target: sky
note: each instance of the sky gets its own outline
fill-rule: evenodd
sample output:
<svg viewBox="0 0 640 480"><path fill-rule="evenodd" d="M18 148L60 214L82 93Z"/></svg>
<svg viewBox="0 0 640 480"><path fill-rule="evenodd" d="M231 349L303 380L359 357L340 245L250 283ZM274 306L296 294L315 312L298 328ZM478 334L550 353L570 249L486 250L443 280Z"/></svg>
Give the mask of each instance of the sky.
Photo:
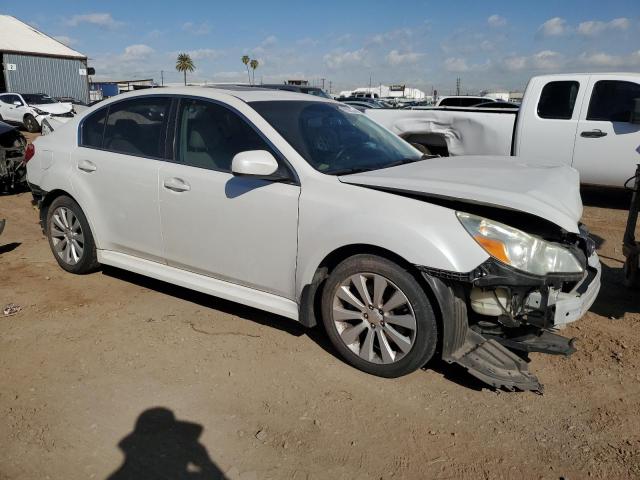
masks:
<svg viewBox="0 0 640 480"><path fill-rule="evenodd" d="M333 93L358 86L404 84L430 92L435 87L442 95L454 91L457 77L461 79L463 93L476 93L481 90L522 90L531 75L575 71L640 71L640 0L594 0L426 1L347 0L303 1L194 1L168 2L51 0L22 2L1 0L0 13L12 15L85 54L96 71L96 79L113 80L151 78L160 83L162 70L165 83L179 82L183 77L174 69L177 53L188 52L194 61L197 70L187 78L194 82L247 82L247 71L241 61L243 54L257 59L256 82L272 83L294 78L303 78L328 89L330 85Z"/></svg>

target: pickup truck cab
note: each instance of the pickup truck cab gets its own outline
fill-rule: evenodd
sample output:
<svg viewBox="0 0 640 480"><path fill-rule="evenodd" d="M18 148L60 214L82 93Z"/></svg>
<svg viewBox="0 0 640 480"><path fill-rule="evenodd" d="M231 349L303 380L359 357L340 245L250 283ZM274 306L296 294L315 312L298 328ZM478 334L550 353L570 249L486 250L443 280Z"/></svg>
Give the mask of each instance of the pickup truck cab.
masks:
<svg viewBox="0 0 640 480"><path fill-rule="evenodd" d="M526 89L521 107L517 109L437 108L416 109L411 111L369 110L366 114L412 143L417 143L440 155L511 155L525 157L529 163L570 165L580 172L581 183L617 187L621 187L635 170L635 166L640 160L640 74L633 73L539 75L531 79Z"/></svg>

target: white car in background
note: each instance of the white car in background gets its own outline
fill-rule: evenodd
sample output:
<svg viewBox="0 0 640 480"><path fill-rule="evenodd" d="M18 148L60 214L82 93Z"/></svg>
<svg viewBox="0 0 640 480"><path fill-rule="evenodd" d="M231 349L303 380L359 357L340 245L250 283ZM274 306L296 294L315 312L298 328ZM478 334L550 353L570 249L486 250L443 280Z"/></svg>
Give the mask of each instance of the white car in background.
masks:
<svg viewBox="0 0 640 480"><path fill-rule="evenodd" d="M393 378L419 369L436 354L446 361L459 363L475 376L496 387L538 390L542 387L521 358L529 352L572 354L572 342L551 331L577 319L593 304L600 286L600 266L593 242L579 224L582 211L577 172L569 167L530 167L518 160L493 157L439 159L426 156L352 107L327 99L296 93L246 87L182 87L125 94L103 102L30 145L26 155L28 178L53 255L62 268L77 275L93 271L104 263L287 317L310 327L322 322L334 347L347 362L368 373Z"/></svg>
<svg viewBox="0 0 640 480"><path fill-rule="evenodd" d="M42 93L32 94L4 93L0 95L0 120L9 123L17 124L23 126L28 131L34 133L40 131L44 120L49 119L56 122L56 124L65 123L75 116L71 104L59 102L47 95Z"/></svg>

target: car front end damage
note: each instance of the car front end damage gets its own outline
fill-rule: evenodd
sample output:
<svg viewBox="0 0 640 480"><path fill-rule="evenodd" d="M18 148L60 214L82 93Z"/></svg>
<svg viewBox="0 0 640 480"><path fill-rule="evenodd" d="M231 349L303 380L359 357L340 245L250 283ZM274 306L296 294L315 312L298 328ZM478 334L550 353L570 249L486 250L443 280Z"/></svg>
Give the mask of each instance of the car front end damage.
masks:
<svg viewBox="0 0 640 480"><path fill-rule="evenodd" d="M423 276L438 300L443 320L442 358L447 362L460 364L476 377L496 388L542 391L542 385L528 369L528 353L537 352L569 356L575 352L574 341L558 334L559 330L584 315L594 302L600 289L601 269L594 242L582 227L579 234L559 233L553 238L554 244L570 253L580 267L575 272L534 274L511 266L493 256L469 273L451 272L418 266Z"/></svg>

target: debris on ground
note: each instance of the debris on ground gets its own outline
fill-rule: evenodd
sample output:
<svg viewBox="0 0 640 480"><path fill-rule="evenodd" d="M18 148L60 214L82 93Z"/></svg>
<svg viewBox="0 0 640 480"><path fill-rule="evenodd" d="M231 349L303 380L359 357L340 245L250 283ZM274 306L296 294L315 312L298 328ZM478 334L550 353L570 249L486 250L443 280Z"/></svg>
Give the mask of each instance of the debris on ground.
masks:
<svg viewBox="0 0 640 480"><path fill-rule="evenodd" d="M15 315L21 311L23 308L19 305L13 303L9 303L4 307L3 311L3 315L6 316L10 316Z"/></svg>

